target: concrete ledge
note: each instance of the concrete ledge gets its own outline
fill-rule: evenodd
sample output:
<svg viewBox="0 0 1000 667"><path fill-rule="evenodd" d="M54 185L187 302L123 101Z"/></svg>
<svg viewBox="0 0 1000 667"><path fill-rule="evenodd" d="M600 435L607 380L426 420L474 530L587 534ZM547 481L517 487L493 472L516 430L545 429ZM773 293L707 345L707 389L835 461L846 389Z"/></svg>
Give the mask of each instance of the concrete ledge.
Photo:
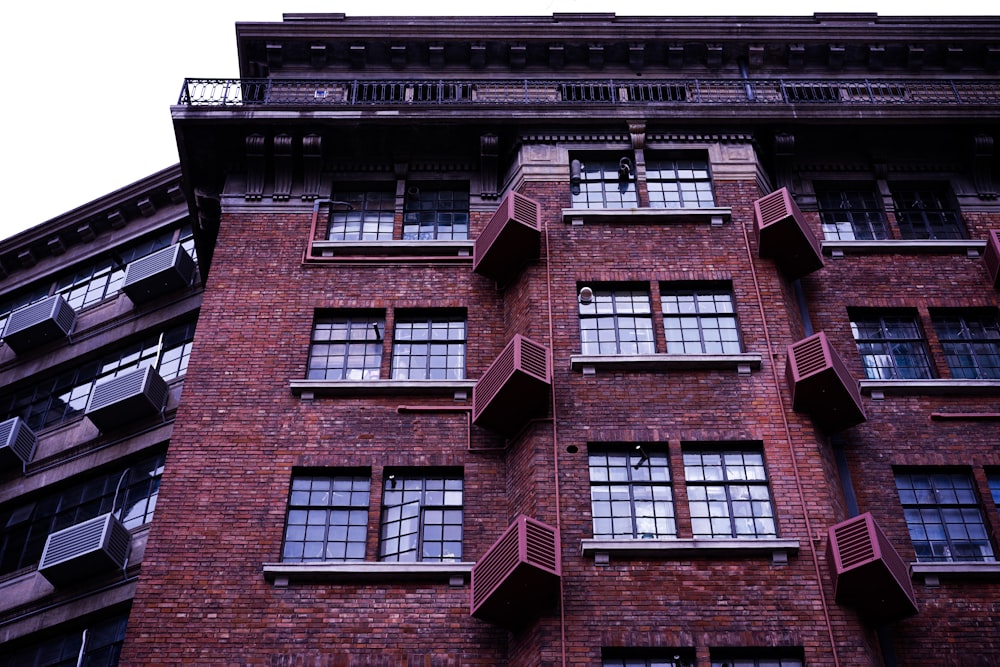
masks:
<svg viewBox="0 0 1000 667"><path fill-rule="evenodd" d="M740 539L655 538L657 539L581 539L581 554L584 556L593 555L596 564L608 564L611 555L624 557L667 558L686 558L706 556L725 557L751 557L765 555L770 555L774 564L782 564L787 562L788 556L797 554L800 544L798 540L744 538Z"/></svg>
<svg viewBox="0 0 1000 667"><path fill-rule="evenodd" d="M461 257L472 261L474 241L470 240L373 240L369 241L313 241L312 248L314 258L362 256L404 256L408 255L426 257Z"/></svg>
<svg viewBox="0 0 1000 667"><path fill-rule="evenodd" d="M938 586L941 578L956 579L1000 579L1000 563L995 561L981 562L961 561L963 562L914 562L910 564L910 573L913 578L923 578L925 585L931 587Z"/></svg>
<svg viewBox="0 0 1000 667"><path fill-rule="evenodd" d="M821 242L823 254L835 257L839 257L849 254L914 254L927 253L950 254L963 254L977 257L981 255L986 246L986 240L973 240L825 240Z"/></svg>
<svg viewBox="0 0 1000 667"><path fill-rule="evenodd" d="M310 400L316 396L388 395L453 395L455 400L466 400L471 396L471 392L477 381L472 380L391 380L345 381L315 380L291 380L289 384L292 394L300 397L304 400Z"/></svg>
<svg viewBox="0 0 1000 667"><path fill-rule="evenodd" d="M648 355L572 355L570 359L572 369L587 374L596 373L597 370L650 371L732 370L736 370L740 374L748 374L753 370L760 370L762 355L753 354L696 355L692 354L650 354Z"/></svg>
<svg viewBox="0 0 1000 667"><path fill-rule="evenodd" d="M947 379L925 379L921 380L863 380L859 381L860 391L864 394L870 395L873 400L879 400L887 394L900 395L961 395L994 394L1000 393L1000 380L969 380Z"/></svg>
<svg viewBox="0 0 1000 667"><path fill-rule="evenodd" d="M452 586L465 585L475 563L469 562L426 563L364 562L312 562L310 563L264 563L262 569L265 579L277 586L286 586L293 582L314 581L337 581L342 582L402 580L407 581L419 581L436 580L448 582Z"/></svg>
<svg viewBox="0 0 1000 667"><path fill-rule="evenodd" d="M563 222L570 224L602 224L612 223L657 224L700 223L719 226L731 220L731 209L719 207L705 208L684 208L674 209L652 208L604 209L571 208L562 210Z"/></svg>

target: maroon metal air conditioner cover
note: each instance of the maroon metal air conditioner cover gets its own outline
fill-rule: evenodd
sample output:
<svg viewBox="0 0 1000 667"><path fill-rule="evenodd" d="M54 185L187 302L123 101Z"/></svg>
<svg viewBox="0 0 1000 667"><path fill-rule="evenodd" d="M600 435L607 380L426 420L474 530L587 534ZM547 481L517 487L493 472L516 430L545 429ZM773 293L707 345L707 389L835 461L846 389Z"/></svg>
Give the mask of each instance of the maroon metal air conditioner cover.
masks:
<svg viewBox="0 0 1000 667"><path fill-rule="evenodd" d="M755 222L755 233L757 238L760 256L774 259L777 265L788 278L795 279L824 267L820 242L813 233L787 188L783 188L754 201Z"/></svg>
<svg viewBox="0 0 1000 667"><path fill-rule="evenodd" d="M988 235L986 248L983 256L983 260L990 282L996 289L1000 289L1000 233L995 230L991 230Z"/></svg>
<svg viewBox="0 0 1000 667"><path fill-rule="evenodd" d="M473 387L473 423L501 434L511 436L518 432L530 418L546 414L551 380L551 356L547 347L516 334Z"/></svg>
<svg viewBox="0 0 1000 667"><path fill-rule="evenodd" d="M786 376L793 394L793 410L810 414L817 424L826 430L837 431L853 426L866 420L858 384L851 375L843 361L830 344L824 333L820 332L787 347Z"/></svg>
<svg viewBox="0 0 1000 667"><path fill-rule="evenodd" d="M508 282L515 277L525 263L539 257L541 236L540 205L537 201L512 191L502 202L475 242L473 271L502 283Z"/></svg>

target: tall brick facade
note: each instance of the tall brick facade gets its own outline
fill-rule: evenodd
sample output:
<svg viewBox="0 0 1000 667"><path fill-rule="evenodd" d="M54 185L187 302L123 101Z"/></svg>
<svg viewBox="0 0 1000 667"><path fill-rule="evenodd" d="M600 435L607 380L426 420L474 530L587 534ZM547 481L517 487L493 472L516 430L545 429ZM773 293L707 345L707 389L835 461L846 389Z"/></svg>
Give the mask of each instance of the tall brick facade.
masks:
<svg viewBox="0 0 1000 667"><path fill-rule="evenodd" d="M279 24L237 24L242 80L188 80L173 117L204 288L180 405L167 407L171 433L155 515L129 590L76 617L130 606L120 665L296 665L995 665L1000 535L1000 335L995 230L1000 229L996 151L1000 22L989 18L925 20L827 13L800 19L748 18L740 31L722 19L625 18L599 14L510 19L374 19L290 14ZM25 604L8 613L12 647L30 650Z"/></svg>

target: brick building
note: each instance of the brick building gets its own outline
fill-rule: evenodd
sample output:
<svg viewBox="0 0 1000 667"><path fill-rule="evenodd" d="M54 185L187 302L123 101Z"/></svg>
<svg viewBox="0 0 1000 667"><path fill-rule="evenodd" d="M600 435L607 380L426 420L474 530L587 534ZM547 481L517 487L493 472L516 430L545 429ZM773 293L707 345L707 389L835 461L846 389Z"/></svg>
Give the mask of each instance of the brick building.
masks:
<svg viewBox="0 0 1000 667"><path fill-rule="evenodd" d="M805 18L677 19L558 14L548 18L381 19L288 14L281 23L237 24L241 80L188 79L173 115L181 166L5 242L0 249L8 316L1 370L9 454L26 428L36 440L32 455L9 456L0 485L0 526L5 520L0 637L24 665L55 645L123 664L388 665L991 665L999 662L1000 390L998 135L1000 19L823 14ZM64 560L14 546L52 541L89 518L132 545L94 559L73 542ZM71 276L100 260L125 277L75 306L66 289ZM61 502L100 478L102 505L56 521L38 507ZM24 335L9 323L30 310L46 334ZM137 378L110 399L94 402L103 384ZM98 368L79 393L61 378ZM76 322L49 336L71 305ZM131 268L152 255L163 261L143 273ZM158 276L137 289L128 274Z"/></svg>

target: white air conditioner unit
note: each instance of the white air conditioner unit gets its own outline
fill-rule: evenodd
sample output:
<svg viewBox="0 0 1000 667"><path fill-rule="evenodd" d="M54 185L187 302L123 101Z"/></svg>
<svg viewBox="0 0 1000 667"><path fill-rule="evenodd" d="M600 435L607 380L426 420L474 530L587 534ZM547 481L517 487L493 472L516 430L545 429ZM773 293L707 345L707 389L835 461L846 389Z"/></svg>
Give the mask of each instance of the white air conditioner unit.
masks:
<svg viewBox="0 0 1000 667"><path fill-rule="evenodd" d="M195 262L179 243L136 260L127 266L122 289L133 303L143 303L184 288L190 285L195 271Z"/></svg>
<svg viewBox="0 0 1000 667"><path fill-rule="evenodd" d="M35 303L19 308L10 314L3 333L3 340L17 355L55 340L61 340L68 337L76 320L76 313L61 295L54 295Z"/></svg>
<svg viewBox="0 0 1000 667"><path fill-rule="evenodd" d="M119 376L95 386L91 394L85 413L102 432L109 431L141 418L154 416L161 413L167 401L169 390L168 385L152 367L144 367Z"/></svg>
<svg viewBox="0 0 1000 667"><path fill-rule="evenodd" d="M132 533L113 515L109 513L49 534L37 571L56 587L69 586L89 577L125 568L131 548Z"/></svg>
<svg viewBox="0 0 1000 667"><path fill-rule="evenodd" d="M0 470L6 470L19 464L21 468L32 461L36 447L37 439L33 431L18 416L0 423Z"/></svg>

